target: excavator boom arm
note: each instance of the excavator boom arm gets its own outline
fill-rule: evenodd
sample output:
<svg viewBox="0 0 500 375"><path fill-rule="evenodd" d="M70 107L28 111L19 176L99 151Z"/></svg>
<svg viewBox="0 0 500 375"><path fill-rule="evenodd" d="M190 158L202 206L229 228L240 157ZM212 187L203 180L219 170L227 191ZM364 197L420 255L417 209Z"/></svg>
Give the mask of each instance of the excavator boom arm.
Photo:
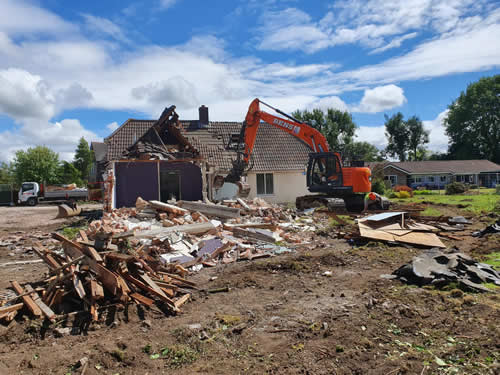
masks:
<svg viewBox="0 0 500 375"><path fill-rule="evenodd" d="M243 156L243 160L248 163L252 154L260 122L263 121L284 131L302 140L310 147L313 152L328 152L328 144L324 136L317 130L307 124L297 120L279 110L268 105L258 99L253 100L249 107L245 120L244 129L244 135L245 151ZM268 106L277 112L289 118L289 120L281 118L260 110L260 103Z"/></svg>

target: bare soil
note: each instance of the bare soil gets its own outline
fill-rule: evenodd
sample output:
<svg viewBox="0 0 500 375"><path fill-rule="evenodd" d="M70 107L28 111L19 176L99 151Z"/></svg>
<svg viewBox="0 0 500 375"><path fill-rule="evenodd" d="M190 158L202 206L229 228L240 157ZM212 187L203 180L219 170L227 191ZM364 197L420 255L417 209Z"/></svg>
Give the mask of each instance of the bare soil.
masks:
<svg viewBox="0 0 500 375"><path fill-rule="evenodd" d="M83 330L78 319L59 323L73 328L72 334L58 336L53 327L42 322L19 319L7 328L0 327L0 374L80 374L82 369L74 365L85 356L90 360L85 374L303 374L498 374L500 356L499 297L496 293L473 294L456 291L414 287L379 277L393 271L419 253L420 249L373 243L354 247L345 240L316 236L314 243L296 249L295 253L203 270L189 278L198 283L200 290L194 293L192 301L183 306L181 315L167 317L156 309L144 311L131 304L127 311L106 311L102 321ZM464 235L462 241L444 240L446 244L478 257L498 249L498 234L480 239ZM20 281L38 281L47 269L44 264L33 264L5 273L9 267L0 268L0 288L5 288L12 277ZM28 235L34 229L19 226L3 233L0 238L11 237L16 230ZM473 228L483 228L490 218L474 218ZM0 263L12 261L12 257L0 247ZM48 231L56 229L47 212L45 228L36 227ZM203 291L228 286L229 292L211 294Z"/></svg>

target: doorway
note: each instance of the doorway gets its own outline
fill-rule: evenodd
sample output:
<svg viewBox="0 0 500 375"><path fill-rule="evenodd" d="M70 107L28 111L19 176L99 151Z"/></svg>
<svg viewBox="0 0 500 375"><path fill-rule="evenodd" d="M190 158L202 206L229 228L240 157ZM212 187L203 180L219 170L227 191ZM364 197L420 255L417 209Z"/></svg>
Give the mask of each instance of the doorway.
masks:
<svg viewBox="0 0 500 375"><path fill-rule="evenodd" d="M167 170L169 171L160 171L160 199L163 203L174 198L177 200L182 200L180 187L181 185L181 179L179 171Z"/></svg>

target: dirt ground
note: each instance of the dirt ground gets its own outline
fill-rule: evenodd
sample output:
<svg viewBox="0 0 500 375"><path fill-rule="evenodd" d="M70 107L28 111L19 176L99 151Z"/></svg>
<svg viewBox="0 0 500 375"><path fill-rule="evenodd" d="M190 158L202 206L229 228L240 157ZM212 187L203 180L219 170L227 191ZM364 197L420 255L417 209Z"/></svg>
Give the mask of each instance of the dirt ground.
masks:
<svg viewBox="0 0 500 375"><path fill-rule="evenodd" d="M421 249L374 243L354 247L345 240L316 235L313 243L297 248L296 252L276 257L206 269L190 277L200 288L177 316L166 317L155 308L145 311L131 304L126 311L107 311L102 321L82 331L78 319L60 323L72 328L72 333L59 338L53 327L45 325L42 321L18 320L8 328L0 327L0 374L81 374L76 362L86 356L89 361L85 374L310 374L500 374L500 299L497 293L473 294L456 290L439 290L407 286L398 281L383 279L381 275L390 273L419 253ZM53 208L27 208L25 220L12 214L18 225L11 225L0 210L0 241L15 235L29 236L35 227L44 241L44 234L65 224L51 221ZM479 239L465 235L461 241L447 240L443 242L477 257L500 249L498 234ZM8 286L8 280L38 281L47 270L43 263L29 265L0 267L0 290ZM0 247L0 263L10 262L14 259L36 259L34 255L10 257L8 248ZM482 228L494 218L486 216L474 219L473 228ZM230 291L212 294L204 291L228 286ZM38 219L38 224L25 227Z"/></svg>

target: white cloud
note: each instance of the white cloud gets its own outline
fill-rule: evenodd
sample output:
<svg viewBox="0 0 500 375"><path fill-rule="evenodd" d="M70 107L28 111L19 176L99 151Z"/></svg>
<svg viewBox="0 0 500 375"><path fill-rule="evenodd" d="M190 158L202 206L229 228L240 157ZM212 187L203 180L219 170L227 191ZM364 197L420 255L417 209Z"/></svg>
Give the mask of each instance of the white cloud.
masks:
<svg viewBox="0 0 500 375"><path fill-rule="evenodd" d="M442 112L433 120L423 121L424 128L429 131L429 138L430 142L427 146L430 150L442 153L447 151L449 139L445 132L444 120L448 114L449 110L447 109Z"/></svg>
<svg viewBox="0 0 500 375"><path fill-rule="evenodd" d="M397 1L375 0L341 0L334 3L331 10L320 19L314 20L306 13L296 8L289 8L278 11L264 11L261 21L261 26L257 29L260 42L258 48L268 50L301 50L307 53L313 53L319 50L338 45L358 43L363 47L374 49L373 53L381 52L391 48L399 47L403 41L416 37L416 31L425 30L435 34L440 34L448 32L456 28L466 20L484 18L488 11L487 2L478 2L471 0L401 0Z"/></svg>
<svg viewBox="0 0 500 375"><path fill-rule="evenodd" d="M175 5L178 1L179 0L160 0L160 6L162 9L166 9L170 8Z"/></svg>
<svg viewBox="0 0 500 375"><path fill-rule="evenodd" d="M99 17L89 14L82 14L83 19L84 17L86 27L90 30L98 34L104 34L110 36L115 39L122 42L130 43L129 39L125 35L122 29L117 25L111 21L105 18Z"/></svg>
<svg viewBox="0 0 500 375"><path fill-rule="evenodd" d="M51 122L30 119L23 121L22 125L9 131L0 132L0 160L11 160L17 150L41 145L48 146L55 151L59 153L61 159L71 161L74 156L74 152L81 137L84 137L88 142L101 140L95 133L85 129L78 119L65 119L59 122Z"/></svg>
<svg viewBox="0 0 500 375"><path fill-rule="evenodd" d="M390 85L380 86L370 89L365 90L364 94L359 105L353 108L353 112L358 112L375 113L401 106L406 102L406 98L404 95L403 89L391 83Z"/></svg>
<svg viewBox="0 0 500 375"><path fill-rule="evenodd" d="M331 108L343 111L349 111L349 107L342 99L337 96L331 96L327 97L320 98L309 104L307 108L311 110L315 108L322 109L320 110L325 111L330 108Z"/></svg>
<svg viewBox="0 0 500 375"><path fill-rule="evenodd" d="M404 35L400 37L394 39L390 42L386 44L387 45L375 49L370 52L370 54L372 54L381 53L390 49L397 48L401 46L404 41L410 39L414 38L419 34L415 32L413 32Z"/></svg>
<svg viewBox="0 0 500 375"><path fill-rule="evenodd" d="M65 21L58 16L26 1L20 0L2 0L0 16L0 30L9 34L38 33L64 33L73 32L77 30L75 26Z"/></svg>
<svg viewBox="0 0 500 375"><path fill-rule="evenodd" d="M113 122L106 125L106 128L112 132L113 132L117 129L118 129L120 125L116 122Z"/></svg>

